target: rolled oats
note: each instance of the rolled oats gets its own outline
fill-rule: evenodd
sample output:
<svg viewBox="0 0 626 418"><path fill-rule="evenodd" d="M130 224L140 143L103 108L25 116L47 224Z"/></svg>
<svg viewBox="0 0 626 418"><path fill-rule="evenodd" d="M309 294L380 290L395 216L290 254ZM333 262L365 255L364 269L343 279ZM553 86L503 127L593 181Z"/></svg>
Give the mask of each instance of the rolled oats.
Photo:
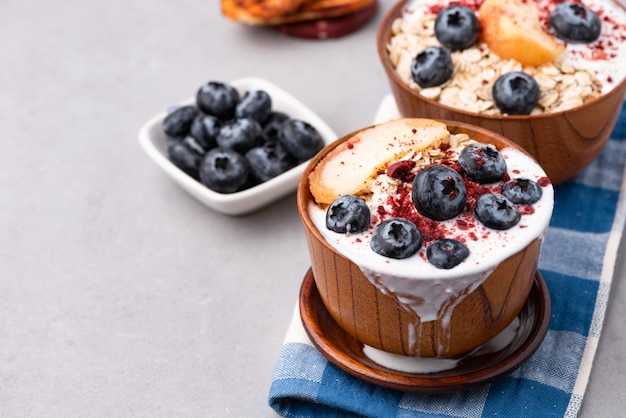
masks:
<svg viewBox="0 0 626 418"><path fill-rule="evenodd" d="M429 99L436 100L438 99L441 93L441 88L439 87L432 87L430 88L425 88L420 91L420 94L424 97Z"/></svg>
<svg viewBox="0 0 626 418"><path fill-rule="evenodd" d="M563 111L583 104L600 96L603 84L588 70L579 70L567 63L560 62L550 63L537 67L523 67L519 62L512 60L504 60L491 53L484 42L461 51L451 52L454 69L452 78L440 86L422 89L412 78L411 69L413 58L423 49L428 46L439 45L433 31L435 16L427 16L423 19L411 22L398 17L392 24L392 37L387 47L389 57L399 76L406 84L426 98L438 101L442 104L459 109L482 114L497 115L502 114L493 101L492 92L493 83L500 75L514 71L524 71L535 78L540 88L540 97L537 105L531 114L537 114Z"/></svg>

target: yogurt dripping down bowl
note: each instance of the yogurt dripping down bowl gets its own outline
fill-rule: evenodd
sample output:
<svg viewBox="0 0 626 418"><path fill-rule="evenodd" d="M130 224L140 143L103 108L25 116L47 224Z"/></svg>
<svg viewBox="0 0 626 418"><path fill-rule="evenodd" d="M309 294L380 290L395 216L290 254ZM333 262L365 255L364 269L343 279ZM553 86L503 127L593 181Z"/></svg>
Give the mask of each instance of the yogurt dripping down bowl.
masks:
<svg viewBox="0 0 626 418"><path fill-rule="evenodd" d="M505 259L496 266L486 266L486 278L471 292L463 297L448 317L441 320L419 322L419 318L410 312L391 295L386 294L373 284L361 267L336 250L324 237L311 218L309 207L313 201L309 183L309 175L330 151L356 134L359 130L344 136L326 147L312 159L305 169L298 185L297 196L297 206L304 228L314 279L324 305L339 326L363 344L388 352L405 356L436 357L446 358L460 356L486 343L508 326L520 312L527 299L534 280L543 239L543 233L518 252ZM514 143L499 135L479 127L452 121L440 121L445 123L451 133L466 133L474 140L493 144L498 148L511 147L529 155Z"/></svg>
<svg viewBox="0 0 626 418"><path fill-rule="evenodd" d="M626 78L605 94L580 106L561 112L516 116L488 115L470 112L444 105L436 101L422 96L416 91L410 88L398 75L389 58L387 46L392 35L391 28L394 20L402 16L403 9L411 0L402 0L391 7L381 20L378 29L376 39L378 55L400 113L405 117L419 117L457 121L485 128L501 135L518 144L533 156L547 173L552 183L556 185L571 179L591 163L598 155L610 137L619 115L626 95ZM611 0L615 4L626 11L623 5Z"/></svg>

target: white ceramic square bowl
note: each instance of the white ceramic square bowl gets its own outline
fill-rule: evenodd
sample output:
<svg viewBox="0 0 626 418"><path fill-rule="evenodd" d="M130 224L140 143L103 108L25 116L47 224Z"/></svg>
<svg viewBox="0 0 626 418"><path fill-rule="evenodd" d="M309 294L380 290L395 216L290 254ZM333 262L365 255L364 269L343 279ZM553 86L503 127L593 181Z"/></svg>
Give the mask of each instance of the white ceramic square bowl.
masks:
<svg viewBox="0 0 626 418"><path fill-rule="evenodd" d="M229 194L215 192L191 177L170 162L167 155L167 137L162 130L162 123L167 114L165 111L152 118L143 125L139 132L139 141L141 146L151 159L170 177L181 187L204 204L214 210L229 215L244 215L259 209L295 191L299 180L308 161L304 162L282 174L273 178L266 182L245 190ZM249 90L264 90L272 97L272 110L284 112L292 118L306 121L318 130L326 145L335 140L338 136L325 122L306 106L294 97L269 81L260 78L250 77L228 82L242 94ZM180 103L180 105L195 104L195 96Z"/></svg>

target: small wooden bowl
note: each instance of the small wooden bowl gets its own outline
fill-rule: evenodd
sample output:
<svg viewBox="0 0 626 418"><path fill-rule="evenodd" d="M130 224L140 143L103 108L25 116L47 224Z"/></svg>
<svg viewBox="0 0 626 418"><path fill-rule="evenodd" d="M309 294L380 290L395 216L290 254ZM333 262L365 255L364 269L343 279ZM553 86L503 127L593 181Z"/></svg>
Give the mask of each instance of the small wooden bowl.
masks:
<svg viewBox="0 0 626 418"><path fill-rule="evenodd" d="M407 1L403 0L394 5L385 15L380 22L377 34L377 47L379 58L385 71L400 113L405 117L419 117L460 121L485 128L504 136L520 145L533 156L547 173L553 184L558 184L572 178L590 164L600 152L609 138L618 118L626 92L626 80L624 80L610 92L590 102L570 110L547 114L523 116L503 116L483 115L449 107L422 96L403 82L396 72L391 62L386 48L392 35L391 28L393 21L402 15L402 10Z"/></svg>
<svg viewBox="0 0 626 418"><path fill-rule="evenodd" d="M316 286L327 310L340 327L357 340L365 344L388 352L406 356L414 354L409 346L411 325L420 320L400 305L394 297L385 295L365 276L357 265L331 247L311 220L308 208L313 199L309 185L309 175L326 155L337 146L354 136L359 131L355 131L330 144L311 160L303 173L297 189L297 205L303 223ZM452 357L464 354L486 343L503 330L519 313L526 302L535 277L543 237L538 237L523 250L503 261L476 290L469 294L454 309L449 328L450 333L446 334L440 321L424 322L422 336L418 341L420 357ZM514 143L499 135L481 128L457 122L444 121L451 133L465 133L477 141L494 144L499 150L505 147L521 148ZM444 337L448 342L447 349L441 352L440 343Z"/></svg>

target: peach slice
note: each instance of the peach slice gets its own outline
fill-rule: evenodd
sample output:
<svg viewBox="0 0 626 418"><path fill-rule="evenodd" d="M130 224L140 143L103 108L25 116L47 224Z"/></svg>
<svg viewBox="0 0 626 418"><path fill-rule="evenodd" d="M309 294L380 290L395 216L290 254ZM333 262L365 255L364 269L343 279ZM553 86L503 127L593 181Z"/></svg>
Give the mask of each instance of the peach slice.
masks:
<svg viewBox="0 0 626 418"><path fill-rule="evenodd" d="M485 0L480 7L478 15L482 30L482 38L493 52L501 58L506 59L513 59L524 65L535 66L541 65L556 59L564 49L564 45L542 29L539 18L539 11L534 1L520 0Z"/></svg>
<svg viewBox="0 0 626 418"><path fill-rule="evenodd" d="M340 144L326 155L309 175L310 191L318 204L330 204L341 195L352 194L356 195L368 193L370 184L380 168L384 169L387 162L401 157L412 151L419 151L432 147L437 147L450 136L446 124L433 120L417 118L413 119L402 119L371 127L355 133L351 138Z"/></svg>

